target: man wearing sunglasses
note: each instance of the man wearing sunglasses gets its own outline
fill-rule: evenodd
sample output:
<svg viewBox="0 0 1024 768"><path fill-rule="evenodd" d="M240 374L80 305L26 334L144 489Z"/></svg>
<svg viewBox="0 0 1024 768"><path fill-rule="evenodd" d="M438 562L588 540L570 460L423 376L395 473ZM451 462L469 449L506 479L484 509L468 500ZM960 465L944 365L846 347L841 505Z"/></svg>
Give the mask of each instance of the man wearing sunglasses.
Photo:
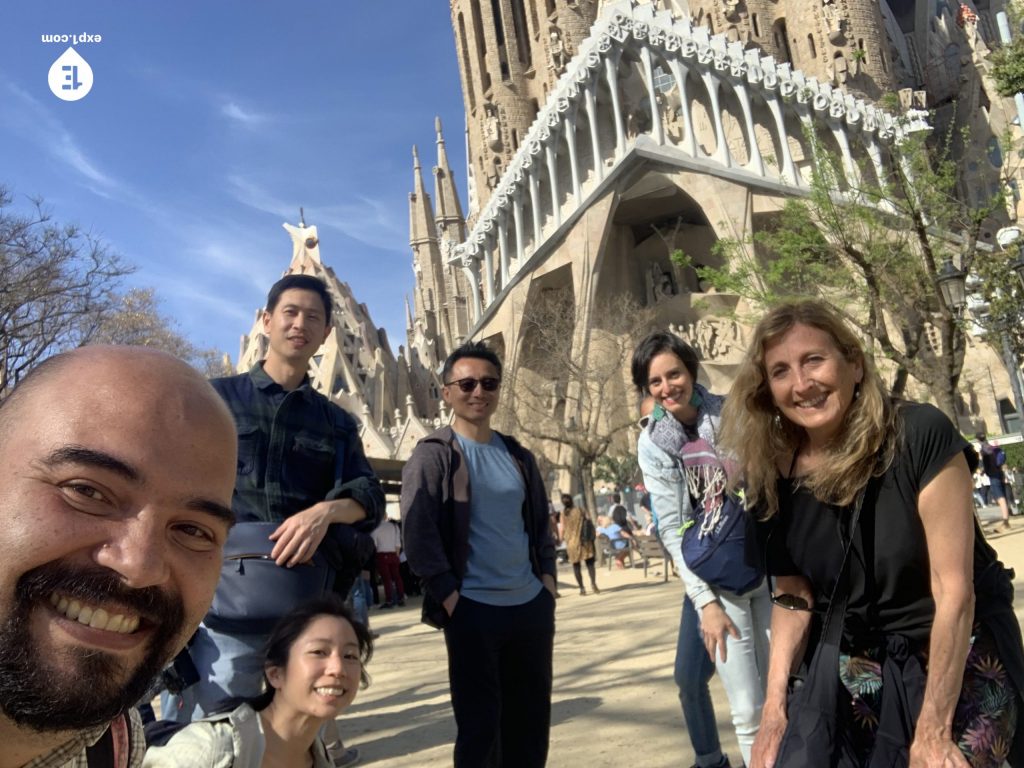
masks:
<svg viewBox="0 0 1024 768"><path fill-rule="evenodd" d="M454 757L455 768L475 768L490 764L500 755L499 765L538 768L545 764L548 750L554 626L555 546L548 522L548 498L533 455L513 438L490 429L490 422L499 402L502 366L497 356L480 341L462 345L447 359L442 371L443 396L454 415L452 423L421 440L403 470L401 502L407 559L411 568L426 583L422 620L444 630L448 654L450 690L457 729Z"/></svg>

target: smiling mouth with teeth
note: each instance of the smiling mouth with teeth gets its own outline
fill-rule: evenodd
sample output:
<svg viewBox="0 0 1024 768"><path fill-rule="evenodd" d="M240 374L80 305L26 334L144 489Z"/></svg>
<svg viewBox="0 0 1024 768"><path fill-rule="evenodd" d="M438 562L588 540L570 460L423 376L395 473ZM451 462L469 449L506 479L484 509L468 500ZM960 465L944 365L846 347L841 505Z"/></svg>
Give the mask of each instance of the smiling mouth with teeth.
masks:
<svg viewBox="0 0 1024 768"><path fill-rule="evenodd" d="M826 395L822 395L813 400L798 402L798 406L803 408L812 407L816 407L820 405L826 401L828 396Z"/></svg>
<svg viewBox="0 0 1024 768"><path fill-rule="evenodd" d="M50 604L57 612L69 619L90 627L120 634L131 634L138 629L140 622L140 616L111 613L104 609L92 606L56 593L51 593Z"/></svg>
<svg viewBox="0 0 1024 768"><path fill-rule="evenodd" d="M343 696L347 692L347 688L335 687L318 687L313 690L320 695L333 696Z"/></svg>

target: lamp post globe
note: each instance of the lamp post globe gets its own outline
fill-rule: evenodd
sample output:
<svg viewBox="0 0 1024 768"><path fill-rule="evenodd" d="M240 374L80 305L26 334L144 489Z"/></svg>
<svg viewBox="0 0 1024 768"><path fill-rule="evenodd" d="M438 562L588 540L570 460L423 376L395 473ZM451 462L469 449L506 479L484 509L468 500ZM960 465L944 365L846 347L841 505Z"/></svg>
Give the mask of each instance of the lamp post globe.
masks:
<svg viewBox="0 0 1024 768"><path fill-rule="evenodd" d="M961 314L966 305L966 273L954 266L951 259L947 258L935 277L945 305L948 309L956 314Z"/></svg>

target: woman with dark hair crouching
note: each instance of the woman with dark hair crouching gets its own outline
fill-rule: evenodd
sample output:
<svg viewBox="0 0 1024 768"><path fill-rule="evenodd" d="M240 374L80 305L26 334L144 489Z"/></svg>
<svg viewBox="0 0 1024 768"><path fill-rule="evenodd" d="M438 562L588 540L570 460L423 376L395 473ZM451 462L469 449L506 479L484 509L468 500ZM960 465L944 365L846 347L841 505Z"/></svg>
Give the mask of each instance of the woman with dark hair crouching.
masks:
<svg viewBox="0 0 1024 768"><path fill-rule="evenodd" d="M176 733L164 746L150 748L144 757L143 768L268 768L272 766L310 766L314 768L333 768L319 732L353 702L358 688L369 684L365 666L372 654L372 640L366 627L355 620L341 599L332 595L302 604L279 621L267 643L264 666L264 693L242 702L229 711L198 720Z"/></svg>

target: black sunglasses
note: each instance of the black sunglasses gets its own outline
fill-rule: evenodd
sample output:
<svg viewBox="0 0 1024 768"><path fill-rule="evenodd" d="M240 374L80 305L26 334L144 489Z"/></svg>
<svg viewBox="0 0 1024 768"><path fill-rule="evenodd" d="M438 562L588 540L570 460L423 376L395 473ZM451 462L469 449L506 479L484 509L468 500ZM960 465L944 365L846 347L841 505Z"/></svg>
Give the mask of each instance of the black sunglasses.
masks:
<svg viewBox="0 0 1024 768"><path fill-rule="evenodd" d="M488 392L497 390L501 383L500 379L493 377L476 378L468 377L448 382L443 386L456 386L464 393L471 393L476 389L477 385L481 386L483 390Z"/></svg>
<svg viewBox="0 0 1024 768"><path fill-rule="evenodd" d="M768 579L771 603L789 611L811 611L811 607L807 600L800 596L788 593L784 593L776 594L774 590L774 581L769 563L770 541L775 532L774 528L769 535L765 545L764 559L766 575Z"/></svg>

